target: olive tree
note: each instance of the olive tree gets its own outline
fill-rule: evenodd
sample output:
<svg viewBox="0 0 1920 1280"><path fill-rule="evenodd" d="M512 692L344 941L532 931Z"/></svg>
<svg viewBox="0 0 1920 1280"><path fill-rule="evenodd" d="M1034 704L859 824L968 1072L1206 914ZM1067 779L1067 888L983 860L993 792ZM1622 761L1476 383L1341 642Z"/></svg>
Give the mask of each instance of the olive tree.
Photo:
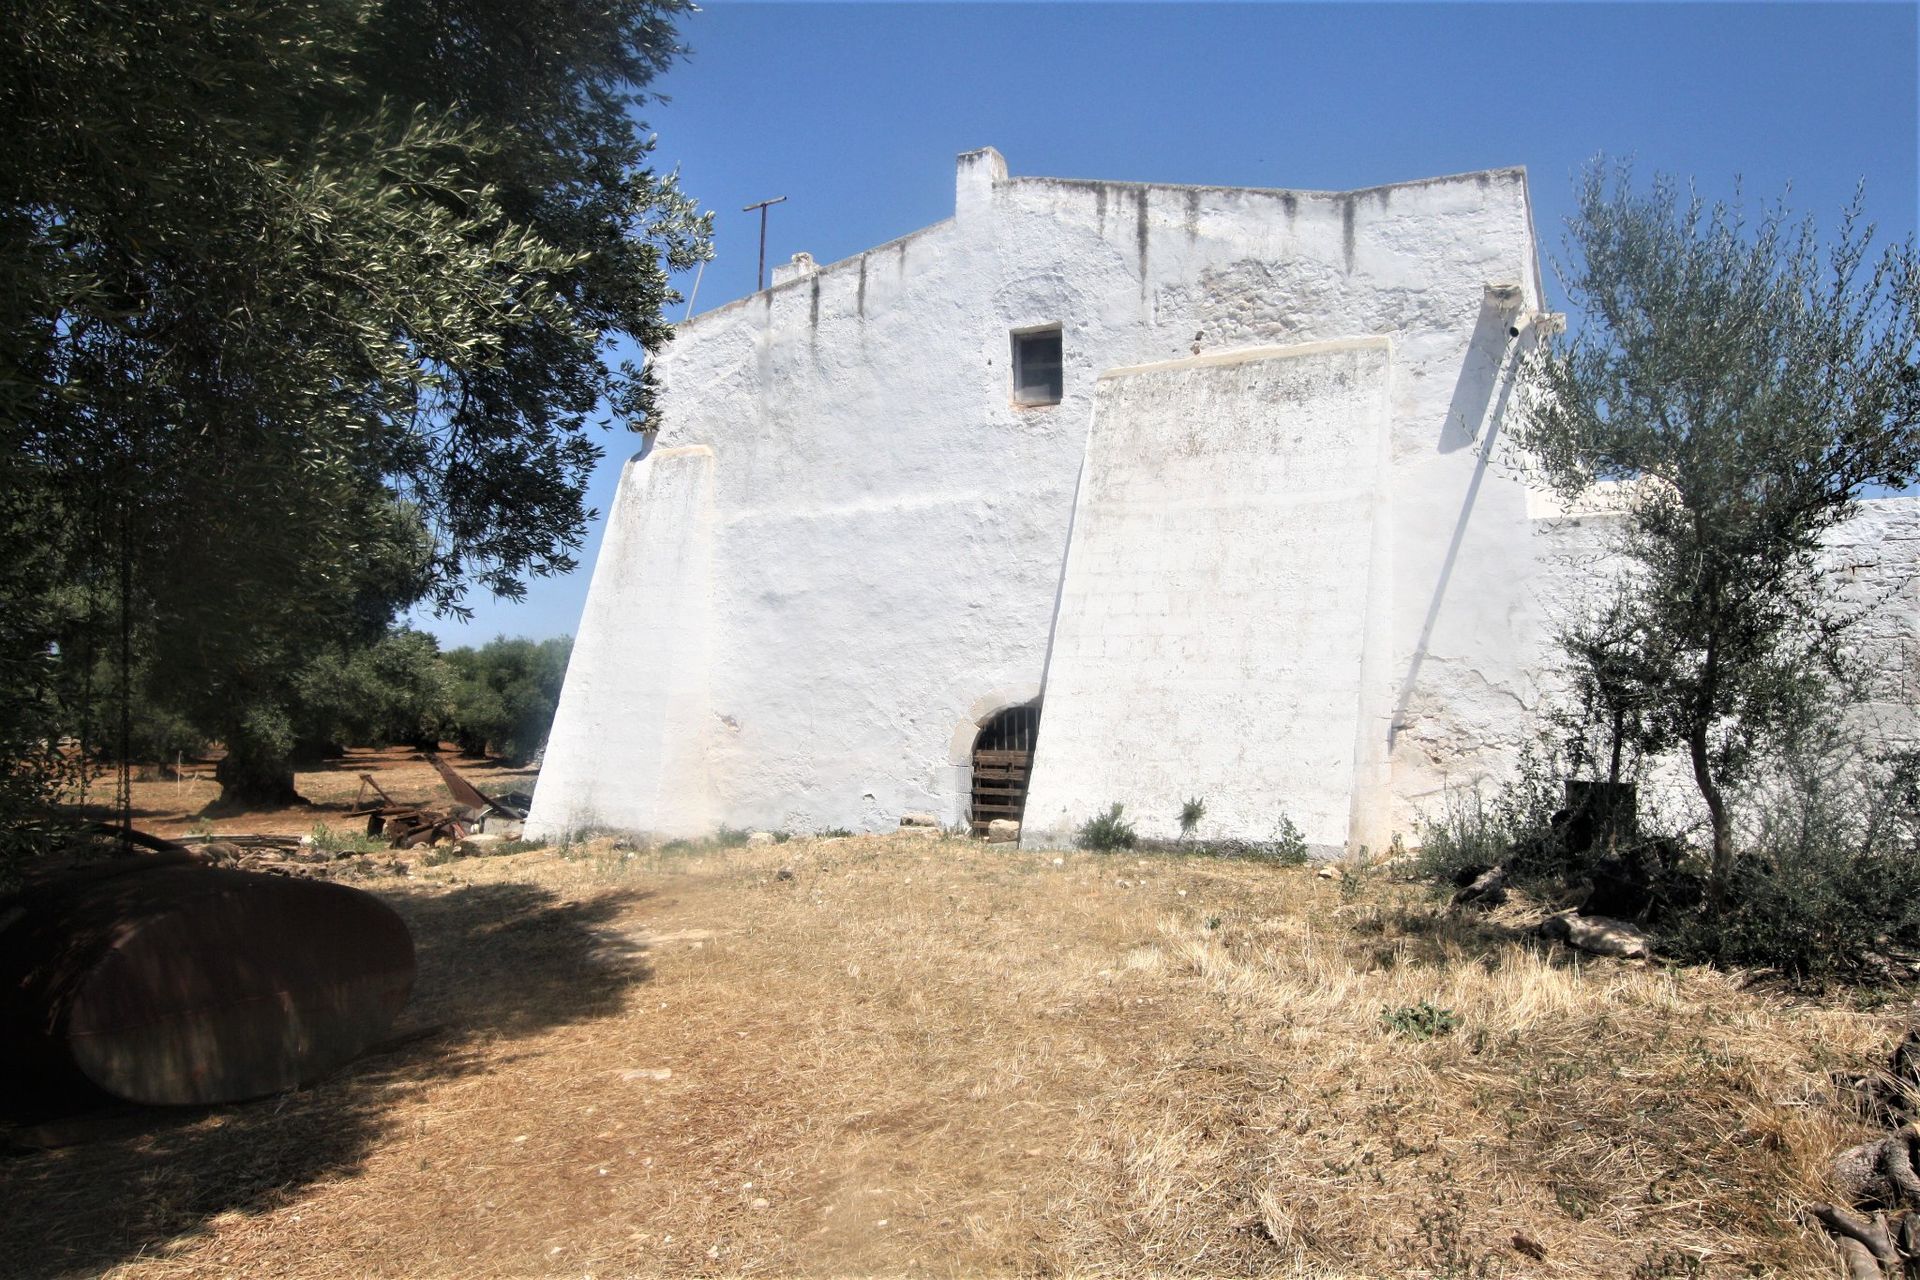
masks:
<svg viewBox="0 0 1920 1280"><path fill-rule="evenodd" d="M1712 830L1710 895L1723 898L1736 862L1731 794L1783 739L1833 699L1850 678L1847 636L1860 614L1839 604L1823 580L1822 537L1853 514L1863 493L1907 487L1920 472L1920 318L1915 314L1920 273L1911 241L1876 253L1857 198L1829 239L1776 205L1749 217L1738 203L1709 203L1664 179L1637 188L1627 168L1597 162L1583 176L1562 279L1582 321L1572 333L1537 349L1527 365L1528 411L1513 438L1542 481L1565 499L1581 499L1596 485L1611 484L1613 550L1623 565L1624 594L1610 619L1605 680L1611 696L1634 707L1644 748L1683 752Z"/></svg>
<svg viewBox="0 0 1920 1280"><path fill-rule="evenodd" d="M0 668L41 689L99 649L117 653L122 705L137 658L183 713L230 748L221 781L232 798L287 799L296 674L319 653L376 643L399 612L420 599L456 613L470 584L516 598L529 578L570 570L590 517L584 499L602 421L651 428L648 376L621 354L664 342L670 275L707 254L708 221L651 158L654 141L636 115L651 80L683 52L672 26L686 0L313 0L312 4L21 0L0 34L0 400L0 562L11 564ZM60 734L55 697L0 697L0 774L47 778L33 751Z"/></svg>

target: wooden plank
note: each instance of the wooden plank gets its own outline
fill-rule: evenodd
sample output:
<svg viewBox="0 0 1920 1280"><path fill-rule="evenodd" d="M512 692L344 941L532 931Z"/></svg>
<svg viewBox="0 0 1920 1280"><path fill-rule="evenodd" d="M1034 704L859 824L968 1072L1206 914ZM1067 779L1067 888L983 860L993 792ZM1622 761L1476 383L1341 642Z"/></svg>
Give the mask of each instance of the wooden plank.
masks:
<svg viewBox="0 0 1920 1280"><path fill-rule="evenodd" d="M1030 765L1033 753L1029 750L984 750L975 752L973 759L976 766L984 764L989 765L1000 765L1017 764L1023 766Z"/></svg>

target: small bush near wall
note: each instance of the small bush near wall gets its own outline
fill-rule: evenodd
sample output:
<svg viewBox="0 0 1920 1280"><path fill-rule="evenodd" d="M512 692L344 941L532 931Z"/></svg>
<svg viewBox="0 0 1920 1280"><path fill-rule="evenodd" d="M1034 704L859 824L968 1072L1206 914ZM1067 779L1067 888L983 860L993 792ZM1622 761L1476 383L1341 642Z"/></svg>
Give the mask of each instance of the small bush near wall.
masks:
<svg viewBox="0 0 1920 1280"><path fill-rule="evenodd" d="M1091 818L1078 831L1077 842L1081 848L1102 852L1110 852L1122 849L1132 849L1137 842L1134 827L1123 818L1123 805L1114 802L1108 813Z"/></svg>
<svg viewBox="0 0 1920 1280"><path fill-rule="evenodd" d="M1783 776L1764 798L1757 834L1738 859L1723 906L1687 915L1671 928L1673 947L1686 958L1732 965L1769 968L1792 980L1871 982L1911 975L1920 964L1920 753L1906 752L1878 761L1834 763L1831 757L1790 761Z"/></svg>

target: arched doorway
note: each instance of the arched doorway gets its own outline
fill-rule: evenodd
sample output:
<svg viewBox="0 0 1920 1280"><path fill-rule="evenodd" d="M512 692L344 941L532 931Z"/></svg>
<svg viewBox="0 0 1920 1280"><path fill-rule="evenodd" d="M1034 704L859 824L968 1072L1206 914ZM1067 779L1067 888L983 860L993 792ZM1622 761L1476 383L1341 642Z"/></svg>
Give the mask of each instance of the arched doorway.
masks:
<svg viewBox="0 0 1920 1280"><path fill-rule="evenodd" d="M972 750L972 782L970 824L973 835L985 835L990 822L995 819L1022 820L1030 775L1041 704L1037 701L999 711L981 725Z"/></svg>

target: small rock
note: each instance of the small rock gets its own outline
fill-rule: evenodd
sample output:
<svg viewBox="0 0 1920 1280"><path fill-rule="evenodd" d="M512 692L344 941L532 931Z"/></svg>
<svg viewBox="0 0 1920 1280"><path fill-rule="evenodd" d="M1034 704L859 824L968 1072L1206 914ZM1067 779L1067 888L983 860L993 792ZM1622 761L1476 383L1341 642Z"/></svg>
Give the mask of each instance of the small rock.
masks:
<svg viewBox="0 0 1920 1280"><path fill-rule="evenodd" d="M795 872L790 866L783 866L775 872L775 880L789 883L795 879Z"/></svg>
<svg viewBox="0 0 1920 1280"><path fill-rule="evenodd" d="M937 828L941 825L938 817L930 812L916 811L902 814L900 821L900 827L932 827Z"/></svg>
<svg viewBox="0 0 1920 1280"><path fill-rule="evenodd" d="M1020 835L1021 825L1018 821L1006 819L992 819L988 825L986 839L988 843L1000 843L1017 842Z"/></svg>
<svg viewBox="0 0 1920 1280"><path fill-rule="evenodd" d="M776 843L774 834L769 831L755 831L748 836L747 843L751 845L770 845Z"/></svg>
<svg viewBox="0 0 1920 1280"><path fill-rule="evenodd" d="M756 1210L764 1210L770 1207L770 1202L764 1198L755 1198L751 1203L751 1207Z"/></svg>
<svg viewBox="0 0 1920 1280"><path fill-rule="evenodd" d="M1329 863L1322 865L1315 874L1322 879L1333 880L1343 878L1343 872L1337 865Z"/></svg>
<svg viewBox="0 0 1920 1280"><path fill-rule="evenodd" d="M1064 866L1064 857L1055 857L1052 861L1052 865L1057 867Z"/></svg>

